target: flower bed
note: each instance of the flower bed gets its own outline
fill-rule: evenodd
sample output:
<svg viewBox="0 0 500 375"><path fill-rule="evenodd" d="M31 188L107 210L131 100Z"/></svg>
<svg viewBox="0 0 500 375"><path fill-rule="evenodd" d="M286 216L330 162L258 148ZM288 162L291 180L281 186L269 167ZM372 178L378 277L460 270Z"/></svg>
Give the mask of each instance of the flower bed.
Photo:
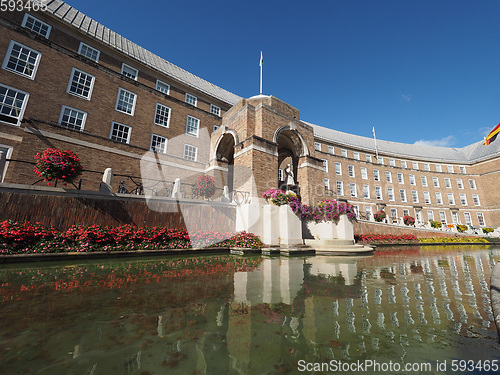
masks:
<svg viewBox="0 0 500 375"><path fill-rule="evenodd" d="M418 238L414 235L391 235L371 234L366 235L354 235L356 243L418 243Z"/></svg>
<svg viewBox="0 0 500 375"><path fill-rule="evenodd" d="M182 249L192 248L194 244L197 248L208 247L217 247L260 248L264 245L256 235L244 231L236 234L232 233L222 233L211 231L198 231L190 233L183 229L173 229L162 227L149 228L145 227L140 228L129 225L114 227L105 227L96 225L90 226L76 225L61 233L53 228L45 228L38 224L32 224L28 222L19 223L6 220L0 223L0 253L8 254L79 252L139 250Z"/></svg>

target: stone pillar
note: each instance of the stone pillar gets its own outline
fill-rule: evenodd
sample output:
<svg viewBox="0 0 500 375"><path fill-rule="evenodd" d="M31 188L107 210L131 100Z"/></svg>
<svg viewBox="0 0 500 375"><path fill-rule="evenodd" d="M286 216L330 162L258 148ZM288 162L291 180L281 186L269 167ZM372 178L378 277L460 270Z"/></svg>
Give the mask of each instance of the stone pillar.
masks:
<svg viewBox="0 0 500 375"><path fill-rule="evenodd" d="M112 188L113 172L112 168L106 168L103 174L102 181L100 185L100 192L108 193L112 193Z"/></svg>
<svg viewBox="0 0 500 375"><path fill-rule="evenodd" d="M268 246L272 246L279 245L279 206L268 204L263 206L263 236L262 240L264 244Z"/></svg>
<svg viewBox="0 0 500 375"><path fill-rule="evenodd" d="M353 226L352 222L348 219L346 215L340 215L340 217L339 221L337 225L337 237L338 239L349 240L354 240Z"/></svg>
<svg viewBox="0 0 500 375"><path fill-rule="evenodd" d="M283 205L279 207L279 219L280 245L285 246L290 246L299 245L303 244L302 235L302 226L301 221L298 217L292 210L289 205Z"/></svg>
<svg viewBox="0 0 500 375"><path fill-rule="evenodd" d="M174 198L178 199L182 199L181 186L181 182L180 178L176 178L174 184L172 191L171 197Z"/></svg>

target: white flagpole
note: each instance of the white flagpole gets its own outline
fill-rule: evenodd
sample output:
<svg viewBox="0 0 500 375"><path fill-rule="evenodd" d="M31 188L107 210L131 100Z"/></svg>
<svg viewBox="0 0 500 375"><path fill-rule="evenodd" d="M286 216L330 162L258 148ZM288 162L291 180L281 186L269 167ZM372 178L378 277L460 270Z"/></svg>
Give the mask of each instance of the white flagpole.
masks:
<svg viewBox="0 0 500 375"><path fill-rule="evenodd" d="M374 139L375 147L377 162L378 164L378 158L379 160L378 153L377 142L376 140L375 129L374 126L372 130Z"/></svg>
<svg viewBox="0 0 500 375"><path fill-rule="evenodd" d="M262 82L263 66L263 53L261 50L261 56L259 66L260 64L260 95L262 95Z"/></svg>

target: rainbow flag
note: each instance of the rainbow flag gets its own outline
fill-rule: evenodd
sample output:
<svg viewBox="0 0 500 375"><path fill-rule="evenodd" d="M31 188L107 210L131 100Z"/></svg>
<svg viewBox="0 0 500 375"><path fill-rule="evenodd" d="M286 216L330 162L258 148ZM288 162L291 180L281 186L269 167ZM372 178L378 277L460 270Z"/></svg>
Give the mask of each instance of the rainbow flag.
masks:
<svg viewBox="0 0 500 375"><path fill-rule="evenodd" d="M487 135L483 144L485 145L489 145L491 142L495 140L497 135L500 131L500 123Z"/></svg>

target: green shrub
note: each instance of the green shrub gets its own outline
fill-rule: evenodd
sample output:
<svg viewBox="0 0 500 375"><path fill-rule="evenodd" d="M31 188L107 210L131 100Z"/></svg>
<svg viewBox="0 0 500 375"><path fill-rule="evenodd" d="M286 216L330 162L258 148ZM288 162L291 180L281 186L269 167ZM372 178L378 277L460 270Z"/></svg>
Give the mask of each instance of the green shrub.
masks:
<svg viewBox="0 0 500 375"><path fill-rule="evenodd" d="M466 225L456 225L457 231L462 233L468 230L468 226Z"/></svg>
<svg viewBox="0 0 500 375"><path fill-rule="evenodd" d="M438 229L442 227L442 223L438 221L431 221L430 224L432 228Z"/></svg>
<svg viewBox="0 0 500 375"><path fill-rule="evenodd" d="M482 228L483 233L486 234L493 232L494 230L493 228L489 228L485 227L486 228Z"/></svg>

